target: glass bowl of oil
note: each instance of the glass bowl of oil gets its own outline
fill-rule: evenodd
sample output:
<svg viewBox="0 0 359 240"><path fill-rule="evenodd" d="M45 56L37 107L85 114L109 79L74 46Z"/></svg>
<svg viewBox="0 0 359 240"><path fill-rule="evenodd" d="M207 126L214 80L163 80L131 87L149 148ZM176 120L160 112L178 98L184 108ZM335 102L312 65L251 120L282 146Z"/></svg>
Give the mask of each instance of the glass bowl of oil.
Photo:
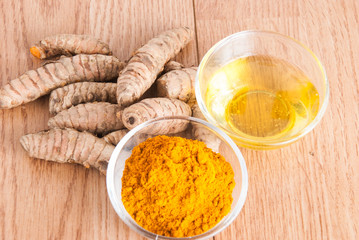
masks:
<svg viewBox="0 0 359 240"><path fill-rule="evenodd" d="M195 84L196 99L202 112L208 121L218 126L228 134L238 145L256 149L272 149L282 147L299 139L312 130L323 116L329 101L329 85L324 68L313 52L303 44L292 38L275 32L250 30L236 33L225 38L212 47L205 55L200 64L197 74Z"/></svg>

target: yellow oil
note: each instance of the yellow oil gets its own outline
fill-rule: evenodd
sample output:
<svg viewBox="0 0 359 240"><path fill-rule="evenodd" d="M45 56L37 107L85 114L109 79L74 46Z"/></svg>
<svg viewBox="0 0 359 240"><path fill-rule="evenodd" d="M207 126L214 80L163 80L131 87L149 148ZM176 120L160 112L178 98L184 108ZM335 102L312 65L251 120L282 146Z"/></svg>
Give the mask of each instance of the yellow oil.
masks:
<svg viewBox="0 0 359 240"><path fill-rule="evenodd" d="M315 87L302 70L286 61L269 56L259 55L254 55L235 60L222 67L212 76L207 88L206 97L207 108L211 114L222 127L243 137L255 140L271 140L279 141L282 139L289 138L297 134L313 120L317 114L319 106L319 95Z"/></svg>

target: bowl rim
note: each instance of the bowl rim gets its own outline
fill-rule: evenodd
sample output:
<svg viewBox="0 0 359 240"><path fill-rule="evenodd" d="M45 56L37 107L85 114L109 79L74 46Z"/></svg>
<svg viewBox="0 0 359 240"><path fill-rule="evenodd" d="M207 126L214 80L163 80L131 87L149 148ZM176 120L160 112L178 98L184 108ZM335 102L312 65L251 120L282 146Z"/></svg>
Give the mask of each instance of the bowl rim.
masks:
<svg viewBox="0 0 359 240"><path fill-rule="evenodd" d="M265 147L265 146L272 147L280 147L291 143L296 141L301 138L312 130L320 121L324 115L329 103L329 98L330 94L329 83L324 66L319 59L310 48L298 40L294 38L274 31L262 30L246 30L234 33L220 40L207 51L201 60L196 74L195 81L195 94L198 105L202 113L205 117L207 121L217 126L216 122L207 109L204 103L201 92L200 88L199 77L201 70L216 50L217 50L229 41L245 34L258 34L275 35L286 39L294 42L308 52L312 56L320 70L323 78L325 87L324 86L325 95L323 99L323 102L316 116L311 123L301 130L300 134L294 135L294 137L284 139L284 141L251 139L234 134L227 130L221 127L218 127L225 132L230 136L235 138L239 140L239 144L243 144L242 146L256 147L260 146Z"/></svg>
<svg viewBox="0 0 359 240"><path fill-rule="evenodd" d="M112 205L117 214L126 225L136 232L148 238L157 239L171 239L175 240L195 239L197 240L202 239L206 239L215 235L224 230L229 224L233 222L240 212L244 205L248 190L248 174L246 164L243 156L237 145L234 142L227 134L217 127L210 123L198 118L182 116L172 116L170 117L160 117L149 120L137 126L128 132L120 141L115 148L110 158L108 165L106 176L106 185L109 198ZM202 233L202 234L189 237L178 238L174 237L168 237L155 234L141 227L136 222L136 225L124 218L122 214L121 210L125 210L128 215L129 215L123 206L122 208L116 193L114 180L115 172L115 168L118 158L120 152L129 139L139 131L153 123L171 119L177 120L178 119L186 120L198 123L210 128L221 136L233 150L240 165L241 177L241 191L237 202L234 207L230 217L226 218L224 222L222 222L223 219L215 226L206 232ZM218 227L219 223L223 224L219 229Z"/></svg>

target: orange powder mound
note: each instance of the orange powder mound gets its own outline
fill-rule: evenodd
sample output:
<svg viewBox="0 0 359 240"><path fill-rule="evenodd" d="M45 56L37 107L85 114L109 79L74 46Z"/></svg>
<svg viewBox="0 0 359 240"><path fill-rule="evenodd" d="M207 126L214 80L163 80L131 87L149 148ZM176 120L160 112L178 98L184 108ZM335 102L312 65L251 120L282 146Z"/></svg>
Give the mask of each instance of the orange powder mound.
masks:
<svg viewBox="0 0 359 240"><path fill-rule="evenodd" d="M232 200L232 192L235 185L233 171L231 165L225 161L224 157L208 148L203 142L178 137L159 136L149 139L135 147L130 158L126 160L125 168L122 180L122 201L127 211L140 226L147 230L157 234L172 237L186 237L200 234L215 226L230 211Z"/></svg>

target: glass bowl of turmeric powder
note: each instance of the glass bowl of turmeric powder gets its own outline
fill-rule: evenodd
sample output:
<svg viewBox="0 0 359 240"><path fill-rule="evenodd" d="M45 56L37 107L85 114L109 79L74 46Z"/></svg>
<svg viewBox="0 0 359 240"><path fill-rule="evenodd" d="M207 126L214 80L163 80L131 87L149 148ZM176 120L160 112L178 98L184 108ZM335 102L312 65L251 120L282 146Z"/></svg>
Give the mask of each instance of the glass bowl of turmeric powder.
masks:
<svg viewBox="0 0 359 240"><path fill-rule="evenodd" d="M248 178L246 166L243 156L237 146L229 136L215 126L198 118L179 116L152 119L139 125L127 133L121 140L116 147L109 162L107 172L107 187L110 200L117 214L131 229L144 236L151 239L207 239L219 233L232 223L240 212L244 204L248 188Z"/></svg>

